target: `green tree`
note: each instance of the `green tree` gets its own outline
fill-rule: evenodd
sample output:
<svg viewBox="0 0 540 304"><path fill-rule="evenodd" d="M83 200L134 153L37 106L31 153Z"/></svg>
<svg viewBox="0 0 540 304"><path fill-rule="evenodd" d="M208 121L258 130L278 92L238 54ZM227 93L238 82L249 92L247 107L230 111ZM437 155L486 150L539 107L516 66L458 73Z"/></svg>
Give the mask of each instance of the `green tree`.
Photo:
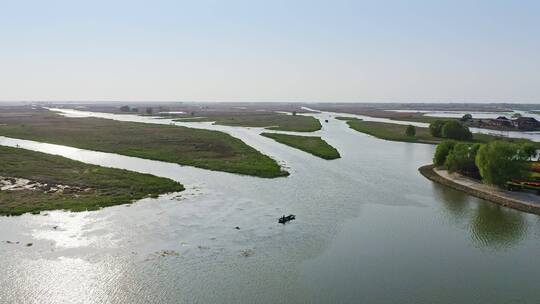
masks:
<svg viewBox="0 0 540 304"><path fill-rule="evenodd" d="M405 131L406 136L413 137L416 135L416 128L414 126L410 125L408 125Z"/></svg>
<svg viewBox="0 0 540 304"><path fill-rule="evenodd" d="M435 137L441 137L442 135L442 129L445 123L445 121L443 120L436 120L429 124L429 126L430 134Z"/></svg>
<svg viewBox="0 0 540 304"><path fill-rule="evenodd" d="M149 115L153 113L153 109L150 107L149 107L145 109L147 115L148 113Z"/></svg>
<svg viewBox="0 0 540 304"><path fill-rule="evenodd" d="M479 171L475 163L475 159L478 151L480 147L480 144L475 144L457 143L447 156L445 164L446 167L449 172L457 172L474 177L478 176Z"/></svg>
<svg viewBox="0 0 540 304"><path fill-rule="evenodd" d="M528 160L532 160L537 158L536 157L538 156L538 151L535 145L530 143L526 143L521 146L521 148L522 150L528 158Z"/></svg>
<svg viewBox="0 0 540 304"><path fill-rule="evenodd" d="M461 119L460 120L464 122L468 121L472 119L472 115L468 113L464 115L463 115Z"/></svg>
<svg viewBox="0 0 540 304"><path fill-rule="evenodd" d="M120 107L120 111L125 112L130 112L131 110L129 106L127 105L122 106Z"/></svg>
<svg viewBox="0 0 540 304"><path fill-rule="evenodd" d="M437 145L433 160L434 165L439 166L441 166L445 164L447 156L451 152L454 147L456 143L453 141L443 141Z"/></svg>
<svg viewBox="0 0 540 304"><path fill-rule="evenodd" d="M494 141L481 146L477 153L475 161L481 176L486 183L496 185L502 186L509 180L522 178L528 175L526 159L527 160L529 156L523 151L519 145L503 141Z"/></svg>
<svg viewBox="0 0 540 304"><path fill-rule="evenodd" d="M469 128L463 125L457 121L455 120L450 120L445 123L442 128L442 137L447 138L459 140L468 140L472 139L472 134L469 129Z"/></svg>

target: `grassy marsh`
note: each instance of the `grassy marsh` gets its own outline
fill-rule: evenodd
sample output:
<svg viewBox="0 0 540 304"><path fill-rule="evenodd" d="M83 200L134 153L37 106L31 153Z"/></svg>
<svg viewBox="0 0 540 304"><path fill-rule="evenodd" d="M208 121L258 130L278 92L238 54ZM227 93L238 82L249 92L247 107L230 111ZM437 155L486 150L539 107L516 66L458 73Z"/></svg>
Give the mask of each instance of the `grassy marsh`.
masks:
<svg viewBox="0 0 540 304"><path fill-rule="evenodd" d="M360 120L355 118L356 119L346 120L349 127L357 131L377 137L382 139L394 141L436 144L448 139L431 136L429 128L420 127L416 127L416 136L406 136L405 131L408 125L402 125L390 123L367 121ZM493 140L502 139L501 137L485 134L473 133L473 139L471 142L485 143ZM526 139L504 138L504 140L522 143L527 142L535 143ZM538 147L540 144L536 143Z"/></svg>
<svg viewBox="0 0 540 304"><path fill-rule="evenodd" d="M322 126L318 120L311 116L295 115L290 115L279 113L252 113L221 114L205 116L206 117L195 118L185 117L177 119L177 121L210 121L220 125L250 127L259 127L266 128L270 130L293 131L300 132L311 132L320 130Z"/></svg>
<svg viewBox="0 0 540 304"><path fill-rule="evenodd" d="M278 142L309 153L327 160L335 159L340 158L339 152L325 141L319 137L305 136L290 135L286 134L268 133L262 133L261 135L266 137L271 138Z"/></svg>
<svg viewBox="0 0 540 304"><path fill-rule="evenodd" d="M0 191L0 215L18 215L29 212L35 213L46 210L64 209L74 211L95 210L103 207L128 203L150 196L155 197L163 193L183 191L184 187L179 183L169 179L140 173L91 165L61 157L23 149L0 146L0 177L22 178L49 185L65 185L86 190L82 191L66 191L50 192L35 190L6 190Z"/></svg>
<svg viewBox="0 0 540 304"><path fill-rule="evenodd" d="M16 138L69 146L84 149L99 151L193 166L207 169L269 178L288 175L273 159L263 154L236 138L222 132L167 125L126 122L97 118L67 118L45 110L28 110L21 113L0 113L0 135Z"/></svg>

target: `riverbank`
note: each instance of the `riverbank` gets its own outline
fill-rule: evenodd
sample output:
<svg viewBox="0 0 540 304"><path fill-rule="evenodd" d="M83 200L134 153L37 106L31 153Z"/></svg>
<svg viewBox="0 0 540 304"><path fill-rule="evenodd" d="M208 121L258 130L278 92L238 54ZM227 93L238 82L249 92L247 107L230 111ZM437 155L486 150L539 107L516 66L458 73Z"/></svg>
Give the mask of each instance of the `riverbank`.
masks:
<svg viewBox="0 0 540 304"><path fill-rule="evenodd" d="M493 187L486 185L479 181L457 174L450 174L445 170L437 170L434 165L426 165L419 168L419 171L422 175L430 180L476 197L507 207L529 213L540 215L540 196L531 193L521 192L513 192Z"/></svg>
<svg viewBox="0 0 540 304"><path fill-rule="evenodd" d="M423 127L415 127L416 132L416 136L407 136L405 132L408 126L406 125L382 122L366 121L356 118L340 117L338 119L346 121L350 128L362 133L368 134L381 139L394 141L430 144L436 144L449 139L445 138L435 137L431 135L429 128ZM495 140L503 139L497 136L479 133L473 133L473 139L465 142L474 143L486 143ZM525 143L531 143L536 145L540 150L540 144L527 139L515 138L503 138L506 141L522 144Z"/></svg>
<svg viewBox="0 0 540 304"><path fill-rule="evenodd" d="M405 133L407 126L403 125L388 123L368 121L364 121L360 119L356 119L346 120L346 121L350 128L359 132L367 134L382 139L394 141L419 143L432 144L436 144L442 141L442 139L431 136L428 128L416 127L416 136L406 136Z"/></svg>
<svg viewBox="0 0 540 304"><path fill-rule="evenodd" d="M19 215L30 212L35 213L47 210L56 210L60 209L74 211L96 210L102 207L129 203L147 197L156 197L160 194L183 191L184 187L179 183L169 179L125 170L115 169L91 165L58 156L23 149L0 146L0 215Z"/></svg>
<svg viewBox="0 0 540 304"><path fill-rule="evenodd" d="M365 121L360 119L353 119L341 118L341 120L346 120L350 128L362 133L374 136L381 139L404 142L408 142L430 144L437 144L447 139L441 138L435 137L430 134L429 128L415 127L416 131L416 136L407 136L405 132L408 126L404 125L389 123L369 121ZM473 138L472 142L486 142L495 139L494 136L483 134L473 134Z"/></svg>
<svg viewBox="0 0 540 304"><path fill-rule="evenodd" d="M263 133L260 135L273 139L278 142L303 151L324 159L329 160L336 159L341 157L337 149L330 145L320 137L306 136L301 136L284 134L272 133Z"/></svg>

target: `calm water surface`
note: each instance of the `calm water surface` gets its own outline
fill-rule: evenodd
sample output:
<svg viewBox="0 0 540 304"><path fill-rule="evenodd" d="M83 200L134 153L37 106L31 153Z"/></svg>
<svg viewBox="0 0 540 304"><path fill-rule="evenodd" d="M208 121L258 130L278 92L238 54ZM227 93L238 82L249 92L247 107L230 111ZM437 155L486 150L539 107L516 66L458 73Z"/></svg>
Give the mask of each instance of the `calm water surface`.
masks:
<svg viewBox="0 0 540 304"><path fill-rule="evenodd" d="M382 303L540 303L540 265L537 257L540 250L540 217L503 208L432 183L417 173L417 167L430 162L434 146L384 141L350 130L343 121L333 119L334 113L315 114L320 119L330 119L317 134L341 151L342 159L326 161L259 136L261 129L214 126L207 123L181 123L191 126L221 130L238 137L282 163L292 173L288 178L264 179L211 171L148 160L0 137L0 144L20 147L61 155L89 163L149 173L174 179L186 185L186 191L93 212L74 213L58 211L15 217L0 217L0 303ZM127 115L91 114L116 119L160 123L169 121ZM297 220L285 226L277 224L277 217L289 213L297 214ZM7 239L21 244L6 244ZM80 116L89 114L70 112Z"/></svg>

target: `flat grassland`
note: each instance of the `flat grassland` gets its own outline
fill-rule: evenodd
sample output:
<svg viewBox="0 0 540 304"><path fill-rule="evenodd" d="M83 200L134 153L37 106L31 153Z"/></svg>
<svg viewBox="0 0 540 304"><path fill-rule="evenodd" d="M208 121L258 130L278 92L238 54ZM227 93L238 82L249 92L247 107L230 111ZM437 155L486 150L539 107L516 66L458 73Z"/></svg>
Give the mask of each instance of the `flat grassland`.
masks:
<svg viewBox="0 0 540 304"><path fill-rule="evenodd" d="M178 119L178 121L195 121L214 122L220 125L269 128L275 130L303 132L312 132L321 129L321 125L319 121L313 117L300 115L288 115L282 112L294 113L305 113L310 111L302 110L302 104L280 103L233 103L220 102L216 103L130 103L123 105L137 110L136 112L128 111L121 111L120 104L103 104L85 105L81 107L76 107L73 105L66 105L67 107L102 112L121 114L134 114L158 116ZM146 114L147 109L150 109L152 114Z"/></svg>
<svg viewBox="0 0 540 304"><path fill-rule="evenodd" d="M289 175L286 171L282 170L276 161L247 145L243 141L222 132L166 125L125 122L96 118L67 118L45 110L27 110L17 113L0 113L0 135L15 138L44 142L124 155L187 165L213 170L264 177L275 177Z"/></svg>
<svg viewBox="0 0 540 304"><path fill-rule="evenodd" d="M437 120L457 120L457 118L437 117L425 116L424 113L418 112L398 112L379 110L370 110L366 111L362 111L363 115L379 118L384 118L399 121L406 121L427 123L431 123Z"/></svg>
<svg viewBox="0 0 540 304"><path fill-rule="evenodd" d="M394 141L411 142L420 143L437 144L447 139L443 138L433 137L430 133L428 128L416 127L416 136L406 136L405 131L408 125L401 125L390 123L368 121L364 121L359 119L348 119L342 118L342 120L346 120L349 127L357 131L371 135L382 139ZM501 139L501 137L485 134L473 133L473 139L469 142L485 143L494 140ZM535 144L540 147L540 144L531 141L526 139L502 138L505 140L520 143L525 143L527 142Z"/></svg>
<svg viewBox="0 0 540 304"><path fill-rule="evenodd" d="M406 121L417 122L428 123L428 124L438 120L448 121L451 120L458 120L457 118L441 117L436 117L426 116L422 114L414 113L413 114L396 117L390 117L390 119L398 121Z"/></svg>
<svg viewBox="0 0 540 304"><path fill-rule="evenodd" d="M427 143L435 144L441 141L442 139L431 136L428 128L424 128L416 127L416 136L406 136L405 133L407 126L389 123L366 121L358 119L351 120L346 120L349 127L357 131L364 133L383 139L395 141Z"/></svg>
<svg viewBox="0 0 540 304"><path fill-rule="evenodd" d="M183 191L184 187L179 183L169 179L124 170L108 168L86 164L58 156L16 148L4 147L0 146L0 177L21 178L47 185L46 190L35 190L25 189L0 191L0 215L18 215L29 212L35 213L46 210L64 209L74 211L95 210L103 207L127 203L150 196L155 197L163 193ZM53 188L69 186L61 191L52 191Z"/></svg>
<svg viewBox="0 0 540 304"><path fill-rule="evenodd" d="M385 118L414 115L422 115L421 111L447 111L474 112L507 112L509 108L518 108L523 110L532 109L530 104L489 104L467 103L322 103L318 104L313 104L309 105L310 108L321 111L327 111L341 113L359 114L376 117L383 117Z"/></svg>
<svg viewBox="0 0 540 304"><path fill-rule="evenodd" d="M268 133L263 133L260 135L270 138L274 139L276 141L292 147L296 148L327 160L335 159L340 158L339 152L325 141L319 137L305 136L290 135L286 134Z"/></svg>
<svg viewBox="0 0 540 304"><path fill-rule="evenodd" d="M320 121L310 116L294 115L290 115L279 113L260 113L249 112L251 113L219 114L211 115L197 118L185 117L177 119L177 121L211 121L219 125L250 127L261 127L273 130L304 132L313 132L321 129ZM210 113L205 113L203 114L196 114L199 115L206 115Z"/></svg>

